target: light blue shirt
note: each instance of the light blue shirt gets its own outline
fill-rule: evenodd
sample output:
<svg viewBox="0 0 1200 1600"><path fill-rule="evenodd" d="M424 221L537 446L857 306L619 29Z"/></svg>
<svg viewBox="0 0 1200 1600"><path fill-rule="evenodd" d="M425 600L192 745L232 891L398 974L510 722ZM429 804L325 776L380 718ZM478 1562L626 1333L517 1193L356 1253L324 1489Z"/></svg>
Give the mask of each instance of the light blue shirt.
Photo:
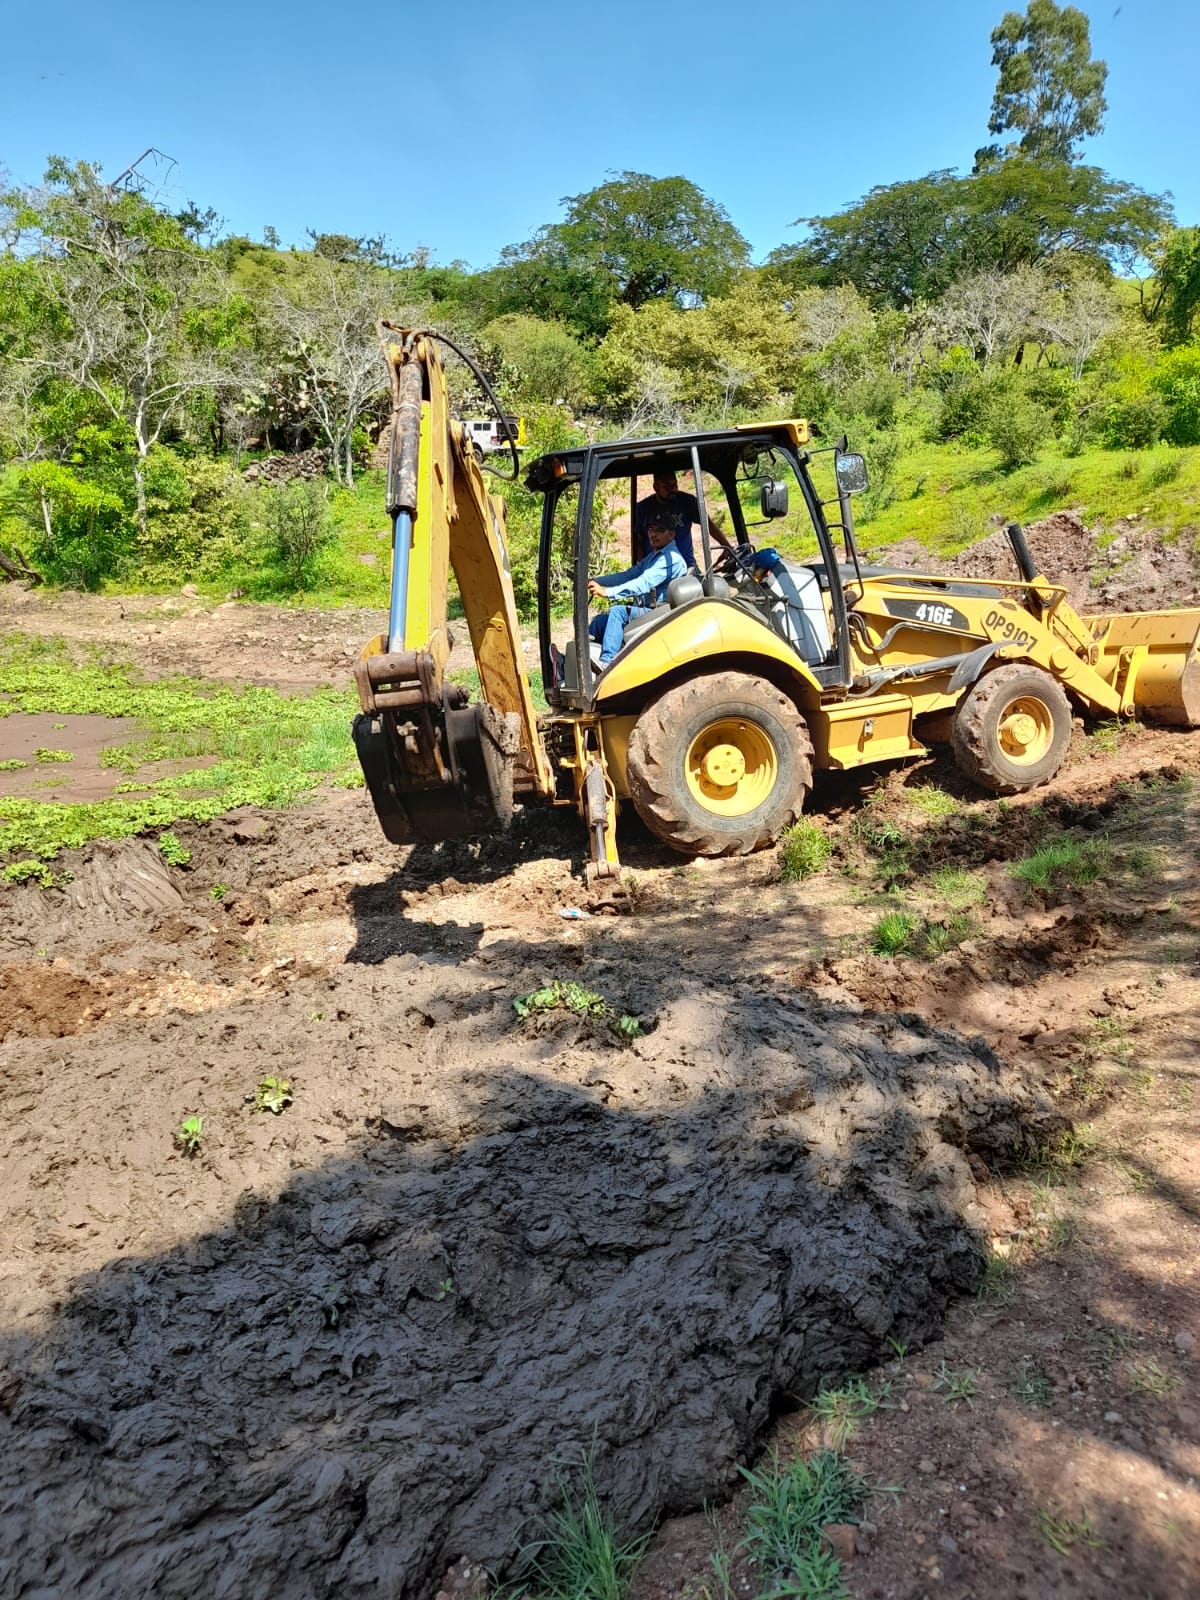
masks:
<svg viewBox="0 0 1200 1600"><path fill-rule="evenodd" d="M656 552L652 552L626 571L597 577L596 582L603 588L610 599L617 600L639 599L648 604L665 602L668 583L686 573L688 567L674 542Z"/></svg>

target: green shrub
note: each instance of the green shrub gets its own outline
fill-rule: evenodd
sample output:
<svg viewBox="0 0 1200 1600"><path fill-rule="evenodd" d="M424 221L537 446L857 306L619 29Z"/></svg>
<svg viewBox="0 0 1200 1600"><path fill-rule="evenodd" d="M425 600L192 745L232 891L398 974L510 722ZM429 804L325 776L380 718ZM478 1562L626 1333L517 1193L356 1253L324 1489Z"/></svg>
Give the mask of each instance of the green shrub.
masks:
<svg viewBox="0 0 1200 1600"><path fill-rule="evenodd" d="M141 541L143 574L151 580L211 577L250 557L249 493L241 477L225 462L203 457L187 458L165 447L150 454L147 473L148 523L146 537Z"/></svg>
<svg viewBox="0 0 1200 1600"><path fill-rule="evenodd" d="M317 557L337 537L328 502L328 489L324 483L297 481L260 491L259 503L265 532L265 555L277 569L285 585L294 590L310 586L314 582Z"/></svg>
<svg viewBox="0 0 1200 1600"><path fill-rule="evenodd" d="M996 383L977 370L972 363L969 371L953 370L951 377L942 388L939 405L934 419L934 437L939 441L982 436L986 430L988 414L996 396Z"/></svg>
<svg viewBox="0 0 1200 1600"><path fill-rule="evenodd" d="M1200 345L1190 344L1169 351L1160 359L1150 382L1166 407L1166 418L1162 433L1169 443L1179 446L1200 444Z"/></svg>
<svg viewBox="0 0 1200 1600"><path fill-rule="evenodd" d="M1105 408L1102 427L1103 442L1109 448L1146 449L1159 441L1167 419L1166 405L1160 395L1144 392L1129 394L1110 400Z"/></svg>
<svg viewBox="0 0 1200 1600"><path fill-rule="evenodd" d="M1077 388L1069 370L1064 367L1042 366L1026 372L1022 380L1025 395L1047 414L1052 427L1056 432L1067 426L1074 412Z"/></svg>
<svg viewBox="0 0 1200 1600"><path fill-rule="evenodd" d="M989 408L986 418L987 441L1000 453L1002 466L1010 470L1032 463L1051 430L1051 417L1042 407L1017 390L1004 395L998 395Z"/></svg>

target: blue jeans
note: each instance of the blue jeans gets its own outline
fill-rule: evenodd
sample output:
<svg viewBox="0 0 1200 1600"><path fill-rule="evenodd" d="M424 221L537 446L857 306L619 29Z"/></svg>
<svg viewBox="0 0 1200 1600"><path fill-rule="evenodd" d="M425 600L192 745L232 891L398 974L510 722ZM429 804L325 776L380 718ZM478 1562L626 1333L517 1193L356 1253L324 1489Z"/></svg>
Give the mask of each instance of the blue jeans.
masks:
<svg viewBox="0 0 1200 1600"><path fill-rule="evenodd" d="M607 665L620 650L627 623L636 617L645 614L649 608L642 606L629 606L622 604L613 604L607 611L594 617L589 625L589 635L601 644L600 665Z"/></svg>

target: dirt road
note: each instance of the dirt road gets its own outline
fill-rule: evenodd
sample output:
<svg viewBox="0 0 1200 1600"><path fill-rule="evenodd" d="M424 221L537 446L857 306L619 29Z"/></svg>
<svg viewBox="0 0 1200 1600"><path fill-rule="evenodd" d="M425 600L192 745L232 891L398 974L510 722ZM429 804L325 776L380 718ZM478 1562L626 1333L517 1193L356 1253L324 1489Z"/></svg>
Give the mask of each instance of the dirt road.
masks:
<svg viewBox="0 0 1200 1600"><path fill-rule="evenodd" d="M402 852L383 844L362 793L333 793L290 813L243 813L178 833L192 860L176 868L139 840L80 852L65 890L8 889L0 952L3 1215L0 1390L0 1594L426 1595L451 1562L500 1564L558 1494L556 1471L593 1449L598 1487L622 1523L666 1521L637 1584L642 1598L703 1591L712 1534L703 1519L670 1517L729 1497L761 1442L817 1443L803 1400L822 1382L871 1371L886 1400L849 1446L866 1472L903 1493L878 1496L843 1557L853 1595L1192 1596L1200 1586L1200 1417L1195 1406L1199 1149L1193 1100L1200 1041L1198 735L1131 732L1104 746L1082 737L1054 788L1009 805L970 798L940 762L897 771L869 808L907 840L907 879L889 896L856 818L866 783L826 784L816 797L838 851L830 871L799 886L781 883L775 859L681 864L632 825L622 843L635 891L626 915L562 918L584 904L575 821L537 816L500 842ZM953 867L981 885L972 937L930 960L871 955L868 930L890 904L941 914L931 875ZM165 621L156 650L189 670L255 677L278 615L248 619L210 651L187 611ZM1114 842L1109 878L1040 895L1007 872L1048 829ZM625 1047L604 1020L555 1011L520 1021L511 1000L555 979L576 981L644 1025ZM328 625L305 618L315 682L364 630L338 613ZM287 1078L292 1101L278 1116L255 1108L265 1078ZM79 628L121 630L103 601L80 601ZM204 1118L199 1149L189 1157L173 1137L188 1115ZM953 804L932 816L916 793L934 782Z"/></svg>

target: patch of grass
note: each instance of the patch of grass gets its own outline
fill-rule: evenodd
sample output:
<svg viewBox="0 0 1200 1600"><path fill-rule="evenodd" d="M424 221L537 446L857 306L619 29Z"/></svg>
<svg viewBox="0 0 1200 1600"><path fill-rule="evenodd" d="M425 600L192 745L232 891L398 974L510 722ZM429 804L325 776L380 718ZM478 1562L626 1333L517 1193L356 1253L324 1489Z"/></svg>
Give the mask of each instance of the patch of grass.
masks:
<svg viewBox="0 0 1200 1600"><path fill-rule="evenodd" d="M828 1436L835 1447L840 1448L855 1434L859 1421L888 1406L892 1384L887 1379L875 1390L862 1377L853 1377L841 1386L834 1388L821 1388L809 1403L810 1412L824 1425Z"/></svg>
<svg viewBox="0 0 1200 1600"><path fill-rule="evenodd" d="M802 817L783 832L780 840L779 853L781 875L784 882L798 882L823 870L832 852L832 844L820 825L807 818Z"/></svg>
<svg viewBox="0 0 1200 1600"><path fill-rule="evenodd" d="M1053 1384L1047 1375L1026 1357L1022 1357L1011 1374L1008 1386L1009 1392L1020 1404L1033 1408L1046 1408L1053 1402Z"/></svg>
<svg viewBox="0 0 1200 1600"><path fill-rule="evenodd" d="M129 663L111 665L59 643L13 634L0 639L0 692L12 710L33 714L69 709L75 713L131 718L149 733L101 754L102 764L138 777L105 801L72 803L0 797L0 856L22 853L45 860L96 838L120 838L171 826L180 819L205 821L242 804L274 808L290 805L315 789L323 776L338 777L358 770L349 732L356 701L352 691L319 690L308 696L288 696L267 688L237 688L181 678L143 682ZM161 761L213 763L160 777L153 769Z"/></svg>
<svg viewBox="0 0 1200 1600"><path fill-rule="evenodd" d="M1096 751L1105 754L1115 754L1119 747L1122 726L1119 721L1112 719L1097 723L1090 736L1091 747Z"/></svg>
<svg viewBox="0 0 1200 1600"><path fill-rule="evenodd" d="M986 900L986 886L981 877L974 873L957 867L946 866L929 873L928 882L934 895L955 910L965 910Z"/></svg>
<svg viewBox="0 0 1200 1600"><path fill-rule="evenodd" d="M615 1013L602 996L571 980L555 980L549 984L513 999L512 1006L518 1018L524 1019L539 1011L562 1010L603 1019L620 1042L628 1043L644 1032L639 1018L627 1013Z"/></svg>
<svg viewBox="0 0 1200 1600"><path fill-rule="evenodd" d="M10 758L8 759L0 760L0 772L22 770L27 768L28 763L19 758Z"/></svg>
<svg viewBox="0 0 1200 1600"><path fill-rule="evenodd" d="M1064 1556L1069 1557L1076 1546L1098 1549L1103 1548L1103 1541L1096 1534L1085 1510L1077 1518L1070 1516L1058 1502L1037 1502L1034 1507L1034 1526L1047 1544Z"/></svg>
<svg viewBox="0 0 1200 1600"><path fill-rule="evenodd" d="M887 956L913 955L931 959L943 954L979 932L975 918L964 912L956 912L944 919L924 919L911 912L896 911L887 913L878 919L871 931L870 946L875 953Z"/></svg>
<svg viewBox="0 0 1200 1600"><path fill-rule="evenodd" d="M930 817L943 817L957 814L962 808L961 802L941 788L933 784L928 783L913 786L905 791L906 802L912 808Z"/></svg>
<svg viewBox="0 0 1200 1600"><path fill-rule="evenodd" d="M950 1369L943 1358L932 1385L934 1390L942 1394L946 1402L951 1404L964 1403L970 1411L974 1409L974 1400L978 1394L978 1374L972 1369L967 1368L959 1370Z"/></svg>
<svg viewBox="0 0 1200 1600"><path fill-rule="evenodd" d="M1133 1389L1160 1398L1165 1398L1174 1392L1178 1386L1178 1380L1164 1369L1156 1359L1151 1357L1130 1364L1128 1370L1130 1384Z"/></svg>
<svg viewBox="0 0 1200 1600"><path fill-rule="evenodd" d="M981 1308L1001 1308L1012 1303L1017 1293L1017 1275L1015 1266L1011 1259L989 1251L986 1257L984 1273L976 1292L976 1302Z"/></svg>
<svg viewBox="0 0 1200 1600"><path fill-rule="evenodd" d="M751 1492L745 1515L746 1533L742 1546L771 1586L766 1592L773 1596L825 1600L843 1600L847 1593L838 1559L821 1541L821 1529L827 1525L855 1521L869 1489L866 1479L849 1467L840 1453L823 1449L807 1460L799 1459L783 1468L776 1451L760 1470L741 1469Z"/></svg>
<svg viewBox="0 0 1200 1600"><path fill-rule="evenodd" d="M519 1576L516 1582L500 1591L509 1600L624 1600L652 1535L630 1540L621 1537L599 1503L590 1455L586 1458L580 1490L576 1493L564 1476L559 1478L563 1506L551 1517L542 1537L522 1547L517 1560Z"/></svg>
<svg viewBox="0 0 1200 1600"><path fill-rule="evenodd" d="M930 957L942 954L975 936L979 930L976 920L965 912L956 912L944 920L923 922L918 941L918 953Z"/></svg>
<svg viewBox="0 0 1200 1600"><path fill-rule="evenodd" d="M872 929L870 939L871 948L875 953L889 957L896 957L910 952L920 924L919 920L914 914L905 912L890 912L879 918Z"/></svg>
<svg viewBox="0 0 1200 1600"><path fill-rule="evenodd" d="M1112 869L1113 849L1106 839L1091 839L1080 842L1063 837L1049 842L1028 857L1010 864L1010 875L1045 893L1064 884L1081 887L1095 881Z"/></svg>
<svg viewBox="0 0 1200 1600"><path fill-rule="evenodd" d="M34 752L34 759L39 764L69 763L75 759L73 752L63 749L55 749L43 747L37 747Z"/></svg>

